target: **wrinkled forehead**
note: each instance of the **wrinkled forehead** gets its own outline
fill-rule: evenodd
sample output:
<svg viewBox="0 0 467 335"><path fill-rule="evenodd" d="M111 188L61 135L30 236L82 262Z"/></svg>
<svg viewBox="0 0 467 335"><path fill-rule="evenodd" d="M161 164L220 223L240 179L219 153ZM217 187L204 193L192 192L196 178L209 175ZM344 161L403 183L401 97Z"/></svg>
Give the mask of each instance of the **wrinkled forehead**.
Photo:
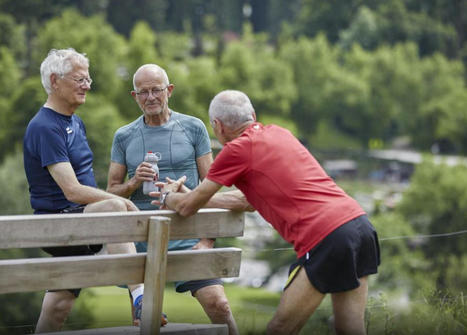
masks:
<svg viewBox="0 0 467 335"><path fill-rule="evenodd" d="M89 77L89 66L86 64L79 62L71 62L71 70L67 73L65 74L69 74L79 76L84 76Z"/></svg>
<svg viewBox="0 0 467 335"><path fill-rule="evenodd" d="M168 83L163 73L160 69L154 68L145 68L136 73L135 78L135 87L140 89L145 88L151 88L156 87L160 88L165 87Z"/></svg>

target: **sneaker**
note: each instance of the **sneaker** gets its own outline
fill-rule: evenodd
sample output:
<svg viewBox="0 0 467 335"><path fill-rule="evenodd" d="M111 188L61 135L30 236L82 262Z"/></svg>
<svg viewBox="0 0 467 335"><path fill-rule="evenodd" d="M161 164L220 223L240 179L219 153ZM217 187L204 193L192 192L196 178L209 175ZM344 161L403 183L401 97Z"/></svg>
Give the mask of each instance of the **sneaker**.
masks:
<svg viewBox="0 0 467 335"><path fill-rule="evenodd" d="M142 303L143 299L141 298L143 297L142 295L138 297L134 303L135 310L134 308L135 322L136 320L139 325L141 319L142 313ZM162 313L161 318L161 326L165 326L168 322L168 319L166 314L164 313Z"/></svg>

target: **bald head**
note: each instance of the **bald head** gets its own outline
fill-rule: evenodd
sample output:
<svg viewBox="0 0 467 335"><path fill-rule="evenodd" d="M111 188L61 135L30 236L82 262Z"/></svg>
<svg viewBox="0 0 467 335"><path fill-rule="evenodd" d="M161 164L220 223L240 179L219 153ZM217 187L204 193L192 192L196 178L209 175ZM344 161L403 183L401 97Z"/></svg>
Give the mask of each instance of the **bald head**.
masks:
<svg viewBox="0 0 467 335"><path fill-rule="evenodd" d="M162 78L164 85L169 85L169 79L167 74L165 70L159 66L155 64L147 64L140 66L135 73L133 77L133 86L136 91L137 87L138 81L140 77L149 73L153 73L157 76Z"/></svg>
<svg viewBox="0 0 467 335"><path fill-rule="evenodd" d="M254 109L247 95L241 91L231 90L226 90L217 94L212 100L209 107L209 116L211 123L216 119L220 120L223 124L233 130L239 128L246 123L255 122L255 114Z"/></svg>

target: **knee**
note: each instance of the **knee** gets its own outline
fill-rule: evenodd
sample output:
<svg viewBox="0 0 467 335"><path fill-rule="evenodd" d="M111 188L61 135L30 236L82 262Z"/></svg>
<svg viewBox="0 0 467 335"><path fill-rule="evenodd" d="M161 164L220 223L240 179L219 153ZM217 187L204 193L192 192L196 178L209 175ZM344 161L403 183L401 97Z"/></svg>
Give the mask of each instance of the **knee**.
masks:
<svg viewBox="0 0 467 335"><path fill-rule="evenodd" d="M215 299L211 299L213 300L209 301L206 307L209 310L213 313L217 314L218 316L223 318L228 317L231 315L231 311L230 306L228 300L224 297L218 297Z"/></svg>
<svg viewBox="0 0 467 335"><path fill-rule="evenodd" d="M229 316L231 315L231 311L230 306L228 300L224 297L217 299L217 301L215 301L215 308L219 313L220 314L224 316Z"/></svg>
<svg viewBox="0 0 467 335"><path fill-rule="evenodd" d="M107 199L105 205L105 210L111 212L118 212L127 211L127 209L126 205L124 201L120 199Z"/></svg>
<svg viewBox="0 0 467 335"><path fill-rule="evenodd" d="M62 324L63 324L71 311L74 303L74 299L62 299L53 304L50 305L44 308L47 310L43 311L48 315L48 318L52 319L55 323Z"/></svg>

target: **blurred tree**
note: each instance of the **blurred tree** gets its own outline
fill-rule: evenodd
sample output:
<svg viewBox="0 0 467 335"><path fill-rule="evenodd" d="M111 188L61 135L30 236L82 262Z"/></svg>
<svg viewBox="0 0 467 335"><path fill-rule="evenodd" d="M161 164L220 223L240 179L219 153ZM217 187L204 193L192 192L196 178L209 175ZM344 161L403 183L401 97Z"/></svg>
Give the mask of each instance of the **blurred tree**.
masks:
<svg viewBox="0 0 467 335"><path fill-rule="evenodd" d="M430 55L437 51L441 52L448 56L453 56L456 42L456 31L451 25L447 25L436 19L429 16L424 12L414 12L407 10L403 0L392 0L383 3L378 9L378 20L380 27L381 34L380 39L380 44L387 43L393 44L399 42L412 41L418 44L420 55Z"/></svg>
<svg viewBox="0 0 467 335"><path fill-rule="evenodd" d="M125 78L126 73L122 66L127 46L124 39L114 31L110 25L106 22L102 16L85 17L81 15L75 10L66 10L61 15L50 20L38 31L34 56L35 64L34 68L39 69L39 65L45 57L50 49L55 48L55 49L72 47L79 52L86 53L90 60L90 73L93 80L92 91L99 92L105 92L108 99L113 100L120 92L120 88L123 83L122 77Z"/></svg>
<svg viewBox="0 0 467 335"><path fill-rule="evenodd" d="M420 234L436 234L451 233L465 229L465 223L467 219L467 169L466 165L449 166L445 164L436 164L429 160L425 160L422 164L418 165L412 177L410 186L404 193L402 203L396 208L413 226L415 231ZM430 271L436 276L438 289L449 289L453 292L463 292L467 279L467 274L463 262L467 253L466 235L460 235L451 237L423 239L422 247L426 259L430 264Z"/></svg>
<svg viewBox="0 0 467 335"><path fill-rule="evenodd" d="M440 54L436 54L430 57L426 57L416 66L411 69L411 75L416 75L420 77L419 87L411 93L414 97L418 93L419 104L418 109L409 114L405 114L406 127L405 132L412 135L413 141L416 147L425 150L430 150L433 144L448 138L455 139L455 137L446 133L441 127L445 126L443 119L457 119L461 120L465 112L465 106L459 104L455 102L456 97L463 95L460 91L465 91L464 76L464 68L461 62L457 61L450 61ZM444 151L453 149L448 146ZM462 144L456 145L460 149ZM459 126L463 125L459 122Z"/></svg>
<svg viewBox="0 0 467 335"><path fill-rule="evenodd" d="M14 143L20 139L17 137L11 138L12 127L19 126L14 122L19 117L15 114L21 114L21 112L11 110L11 105L12 97L19 88L21 74L14 57L9 48L2 46L0 48L0 86L2 89L0 92L0 109L3 113L0 113L0 162L2 162L6 154L11 153L14 149Z"/></svg>
<svg viewBox="0 0 467 335"><path fill-rule="evenodd" d="M337 74L334 86L330 88L330 94L326 96L331 105L328 109L334 120L334 124L345 133L359 139L365 146L371 138L378 138L387 141L398 135L401 127L400 118L410 110L413 115L420 104L418 93L421 78L418 72L413 70L420 60L414 43L392 47L381 47L373 52L369 52L356 45L342 59L342 69ZM334 92L334 87L338 89L347 83L347 90ZM347 78L354 78L352 82Z"/></svg>
<svg viewBox="0 0 467 335"><path fill-rule="evenodd" d="M140 110L131 96L130 93L133 89L133 76L135 72L141 65L149 63L155 63L163 67L165 66L158 54L155 44L156 44L156 33L151 29L147 23L143 21L139 21L132 29L128 43L127 54L125 58L125 65L120 67L121 71L120 72L123 82L120 93L115 98L115 104L118 108L120 113L126 120L131 121L140 115Z"/></svg>
<svg viewBox="0 0 467 335"><path fill-rule="evenodd" d="M86 103L77 110L77 114L81 117L86 127L87 138L94 156L93 165L94 172L97 183L100 188L105 189L107 184L107 174L110 161L110 156L111 146L114 134L117 129L125 124L125 120L120 116L119 112L113 104L109 101L105 95L100 94L88 93Z"/></svg>
<svg viewBox="0 0 467 335"><path fill-rule="evenodd" d="M339 54L339 50L330 45L326 37L322 33L314 39L310 39L302 37L297 40L291 39L284 40L283 44L279 46L279 59L283 60L293 70L293 80L297 97L292 106L291 116L295 121L300 131L300 137L307 138L316 130L319 120L326 118L326 110L323 109L324 104L325 86L328 81L330 74L336 70Z"/></svg>
<svg viewBox="0 0 467 335"><path fill-rule="evenodd" d="M172 1L162 0L135 0L131 1L121 0L113 0L108 2L107 9L107 20L114 28L118 32L128 37L137 21L146 21L154 30L159 31L165 29L168 22L166 22L166 12L169 5Z"/></svg>
<svg viewBox="0 0 467 335"><path fill-rule="evenodd" d="M168 32L158 33L156 44L157 50L160 55L160 59L167 63L174 61L182 61L186 59L191 57L192 42L189 35L185 33Z"/></svg>
<svg viewBox="0 0 467 335"><path fill-rule="evenodd" d="M32 211L29 200L28 184L23 167L23 153L22 148L17 147L15 151L7 156L4 161L0 166L0 187L4 190L8 190L8 192L0 192L0 215L28 214L32 213Z"/></svg>
<svg viewBox="0 0 467 335"><path fill-rule="evenodd" d="M232 42L227 45L220 62L219 75L221 79L222 86L229 89L237 89L245 92L249 95L259 117L262 113L278 115L285 117L290 115L292 103L296 100L296 88L293 81L293 72L289 66L276 56L273 49L267 43L267 35L253 34L250 25L245 25L244 32L241 40Z"/></svg>
<svg viewBox="0 0 467 335"><path fill-rule="evenodd" d="M436 131L437 138L447 140L453 146L455 151L463 154L467 154L467 132L465 131L467 128L467 89L463 88L459 88L444 98L437 101L443 114Z"/></svg>
<svg viewBox="0 0 467 335"><path fill-rule="evenodd" d="M26 53L26 37L25 26L16 22L13 16L1 13L0 14L0 46L3 48L8 48L9 52L11 52L16 61L20 65L24 65Z"/></svg>
<svg viewBox="0 0 467 335"><path fill-rule="evenodd" d="M12 94L11 99L6 112L2 113L2 123L0 126L1 130L2 148L3 155L7 153L11 153L21 145L25 130L30 120L45 102L47 96L40 82L39 77L30 77L22 82L22 84L17 86L17 90Z"/></svg>
<svg viewBox="0 0 467 335"><path fill-rule="evenodd" d="M182 63L180 62L170 64L167 71L171 81L175 86L170 102L170 107L176 111L185 114L197 117L204 121L207 126L209 121L207 110L211 100L220 89L219 77L218 77L214 60L206 57L193 58ZM209 131L211 127L207 127Z"/></svg>
<svg viewBox="0 0 467 335"><path fill-rule="evenodd" d="M381 41L381 24L377 21L380 19L377 14L366 6L361 6L358 11L355 17L351 22L347 29L342 29L339 33L339 39L338 44L347 50L351 48L353 44L358 44L365 49L373 50Z"/></svg>
<svg viewBox="0 0 467 335"><path fill-rule="evenodd" d="M339 36L339 31L348 27L354 17L357 13L359 8L366 1L360 0L353 0L345 1L333 0L329 1L311 0L302 0L302 4L296 20L297 31L313 38L321 32L325 33L329 41L333 43L337 41ZM379 3L384 1L380 0L377 0L375 1L367 1L367 6L375 6Z"/></svg>
<svg viewBox="0 0 467 335"><path fill-rule="evenodd" d="M446 25L453 26L456 31L457 38L456 41L458 50L461 50L465 44L467 37L467 20L466 16L467 10L467 1L435 0L406 0L407 8L412 11L417 12L425 13L433 19L441 22Z"/></svg>
<svg viewBox="0 0 467 335"><path fill-rule="evenodd" d="M387 292L396 292L402 295L406 294L413 297L422 290L427 288L431 288L435 278L428 273L430 266L430 261L425 258L425 256L418 246L418 241L416 238L410 239L397 238L401 236L415 236L416 232L409 222L399 213L395 212L387 212L380 214L371 216L371 221L375 228L380 239L381 265L378 270L374 285L372 289ZM397 239L389 239L394 237Z"/></svg>

